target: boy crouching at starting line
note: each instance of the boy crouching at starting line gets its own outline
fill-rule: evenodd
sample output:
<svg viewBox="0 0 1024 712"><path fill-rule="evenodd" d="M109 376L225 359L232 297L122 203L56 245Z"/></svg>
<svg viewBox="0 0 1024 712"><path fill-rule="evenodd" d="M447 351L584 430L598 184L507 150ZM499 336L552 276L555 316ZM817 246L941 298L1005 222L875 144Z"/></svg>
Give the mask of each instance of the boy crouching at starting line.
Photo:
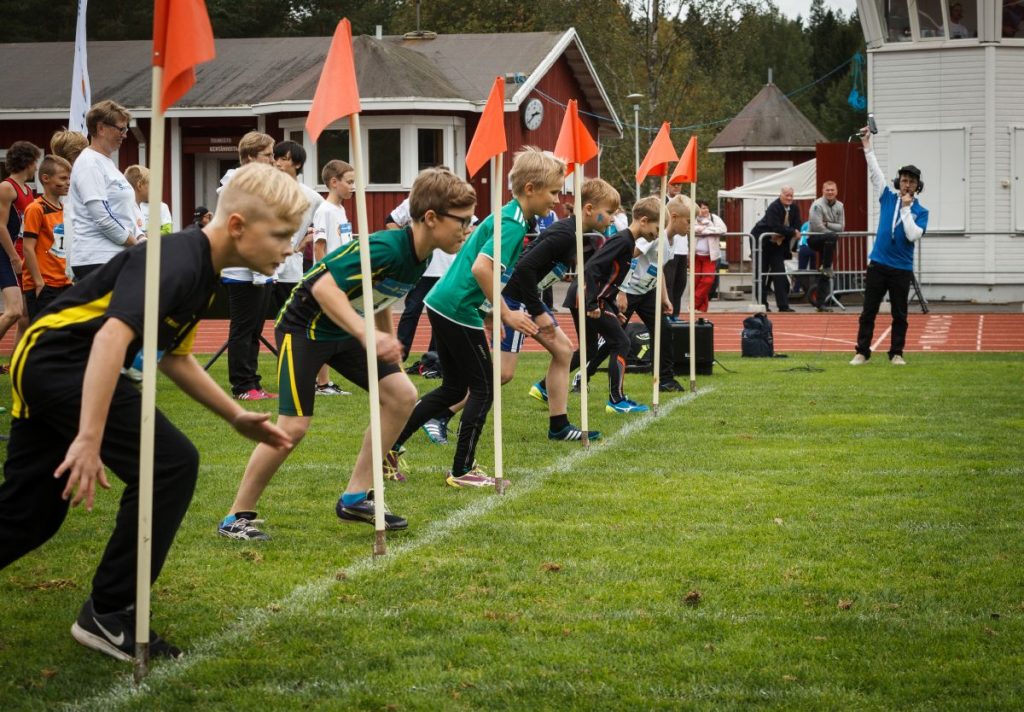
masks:
<svg viewBox="0 0 1024 712"><path fill-rule="evenodd" d="M329 253L307 273L292 292L275 321L278 353L279 417L277 423L297 444L309 428L313 414L316 374L325 363L365 390L368 386L359 240L354 240ZM376 321L381 433L385 447L396 439L417 401L417 390L401 367L402 348L392 332L391 304L406 295L421 277L435 247L453 255L465 240L465 227L471 223L476 202L475 189L450 171L436 168L422 171L414 182L410 198L411 224L403 228L372 233L369 240L374 289L372 310ZM271 538L254 525L258 499L289 453L261 445L252 452L233 505L217 530L224 537L247 540L266 540ZM337 503L336 512L341 521L374 523L371 436L368 427L347 488ZM408 527L405 518L386 512L386 529L394 530ZM388 454L393 469L395 458Z"/></svg>
<svg viewBox="0 0 1024 712"><path fill-rule="evenodd" d="M524 238L535 218L549 213L556 203L563 184L565 163L533 147L526 147L516 154L509 175L513 199L482 221L459 252L451 267L426 296L425 303L442 368L442 384L420 400L394 445L392 457L401 450L405 441L431 419L451 417L452 408L466 398L452 468L446 475L446 484L456 488L494 487L496 480L484 473L475 460L476 448L493 401L492 366L490 343L481 309L497 303L503 325L530 336L537 334L538 327L526 313L511 309L492 293L494 269L501 269L503 278L510 273L519 259ZM494 257L494 220L501 220L501 253L496 264Z"/></svg>
<svg viewBox="0 0 1024 712"><path fill-rule="evenodd" d="M561 331L553 314L541 299L542 291L562 278L576 259L576 215L556 222L540 234L525 250L502 293L506 305L510 310L527 312L539 329L534 337L551 355L551 362L544 380L531 386L530 395L548 403L549 411L548 439L563 441L582 441L583 432L569 421L567 413L569 374L573 348L567 336ZM620 198L616 189L602 179L596 178L584 181L581 191L582 212L581 217L583 232L604 232L612 223L612 215L619 208ZM513 378L526 335L505 325L502 343L502 384ZM600 439L599 431L589 431L588 440Z"/></svg>
<svg viewBox="0 0 1024 712"><path fill-rule="evenodd" d="M121 372L142 346L146 244L119 254L42 310L20 341L12 360L13 419L0 495L0 570L50 539L62 525L70 505L92 507L96 484L109 489L104 464L126 484L113 531L92 582L92 590L70 632L76 642L126 662L134 655L141 393ZM243 267L270 276L292 252L290 238L308 204L295 182L272 167L254 164L239 169L222 193L212 222L202 230L197 225L163 239L157 347L163 353L158 368L188 395L231 424L243 436L266 443L267 450L288 450L289 436L270 423L266 413L247 412L221 389L191 355L196 326L211 300L222 268ZM200 459L194 445L158 410L155 415L151 581L157 579L193 495ZM182 652L151 631L150 652L154 657L179 657Z"/></svg>

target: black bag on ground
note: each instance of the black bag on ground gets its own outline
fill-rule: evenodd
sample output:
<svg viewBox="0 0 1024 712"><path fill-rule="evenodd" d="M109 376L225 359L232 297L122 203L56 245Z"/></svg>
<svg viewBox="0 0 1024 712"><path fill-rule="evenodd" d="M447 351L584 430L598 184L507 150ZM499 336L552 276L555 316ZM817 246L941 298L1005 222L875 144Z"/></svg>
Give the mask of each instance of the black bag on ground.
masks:
<svg viewBox="0 0 1024 712"><path fill-rule="evenodd" d="M651 347L652 343L652 337L643 323L633 322L625 326L625 332L629 340L630 347L626 360L626 371L634 373L643 373L652 372L653 368Z"/></svg>
<svg viewBox="0 0 1024 712"><path fill-rule="evenodd" d="M741 352L743 357L774 357L774 347L772 323L764 313L759 313L744 319L741 337Z"/></svg>
<svg viewBox="0 0 1024 712"><path fill-rule="evenodd" d="M442 377L442 371L440 359L435 351L426 351L421 358L420 367L420 372L423 377L427 379L438 379Z"/></svg>

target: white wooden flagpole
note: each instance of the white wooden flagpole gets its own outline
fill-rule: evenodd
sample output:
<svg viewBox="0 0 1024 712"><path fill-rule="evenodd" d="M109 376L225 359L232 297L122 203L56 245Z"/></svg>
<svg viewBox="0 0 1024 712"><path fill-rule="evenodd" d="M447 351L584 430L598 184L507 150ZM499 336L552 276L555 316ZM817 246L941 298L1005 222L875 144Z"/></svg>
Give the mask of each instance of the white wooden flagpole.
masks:
<svg viewBox="0 0 1024 712"><path fill-rule="evenodd" d="M368 377L368 387L370 414L371 448L373 474L375 538L373 548L373 556L384 556L387 552L384 511L385 507L385 498L383 472L383 449L381 429L375 316L365 186L366 180L362 150L359 116L358 112L350 114L350 133L352 137L352 153L356 179L355 194L355 204L359 244L363 310Z"/></svg>
<svg viewBox="0 0 1024 712"><path fill-rule="evenodd" d="M495 483L497 494L504 494L507 484L503 476L503 458L502 435L503 429L501 387L501 352L500 348L502 325L501 321L502 253L501 249L503 196L502 186L503 164L503 153L491 158L491 196L493 223L493 253L492 290L492 357L494 432Z"/></svg>
<svg viewBox="0 0 1024 712"><path fill-rule="evenodd" d="M659 222L657 234L657 272L655 306L655 327L652 362L653 366L653 380L652 410L654 415L658 415L660 388L660 364L662 329L661 330L662 318L663 278L665 241L663 237L667 232L666 216L667 210L666 199L668 174L667 167L661 181L661 194L659 214Z"/></svg>
<svg viewBox="0 0 1024 712"><path fill-rule="evenodd" d="M586 333L586 309L583 246L583 223L582 206L583 164L574 162L574 207L576 231L576 269L578 313L578 330L580 361L581 428L583 433L582 440L584 448L589 448L589 425L587 368L588 360Z"/></svg>
<svg viewBox="0 0 1024 712"><path fill-rule="evenodd" d="M151 559L154 462L155 412L157 354L157 340L161 238L160 227L163 189L165 133L161 97L163 67L152 66L152 101L150 181L148 232L146 251L143 342L143 369L139 474L137 550L136 607L134 678L137 685L148 675L151 595Z"/></svg>
<svg viewBox="0 0 1024 712"><path fill-rule="evenodd" d="M688 239L688 253L689 331L689 354L690 388L691 392L696 392L696 366L695 333L695 283L694 279L695 245L696 181L690 183L690 223Z"/></svg>

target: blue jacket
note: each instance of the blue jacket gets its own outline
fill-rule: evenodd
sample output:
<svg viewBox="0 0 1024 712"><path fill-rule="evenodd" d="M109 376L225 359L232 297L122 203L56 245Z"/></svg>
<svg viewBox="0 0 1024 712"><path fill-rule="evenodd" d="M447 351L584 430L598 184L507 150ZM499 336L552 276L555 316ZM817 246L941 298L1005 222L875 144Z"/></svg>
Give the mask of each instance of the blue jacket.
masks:
<svg viewBox="0 0 1024 712"><path fill-rule="evenodd" d="M870 261L879 263L893 268L912 271L915 245L906 238L902 222L896 219L900 204L900 198L898 193L886 186L882 191L879 197L880 208L879 223L873 248L869 257ZM927 228L929 211L915 198L910 208L914 221L924 232Z"/></svg>

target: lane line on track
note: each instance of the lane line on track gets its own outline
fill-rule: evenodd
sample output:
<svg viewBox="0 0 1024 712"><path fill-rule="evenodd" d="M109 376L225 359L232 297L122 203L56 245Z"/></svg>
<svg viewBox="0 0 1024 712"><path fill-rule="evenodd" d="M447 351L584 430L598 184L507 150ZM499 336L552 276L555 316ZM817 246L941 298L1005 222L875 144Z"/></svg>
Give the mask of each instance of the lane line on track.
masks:
<svg viewBox="0 0 1024 712"><path fill-rule="evenodd" d="M871 350L872 352L876 351L885 338L888 337L891 331L891 326L886 328L876 341L871 345Z"/></svg>
<svg viewBox="0 0 1024 712"><path fill-rule="evenodd" d="M154 690L154 686L181 678L195 666L216 657L217 651L247 638L273 618L314 609L327 598L332 588L338 583L336 573L301 584L278 601L242 612L235 623L194 645L191 651L180 660L158 663L152 670L148 679L139 687L134 686L130 671L105 691L87 699L66 705L67 709L107 712L130 703L137 703ZM659 415L646 414L630 421L611 436L586 450L580 447L527 477L511 482L506 494L480 497L443 520L427 526L421 536L407 543L390 544L390 554L377 560L371 557L357 560L342 570L346 581L360 576L383 572L398 559L433 544L503 505L531 492L540 486L553 474L578 467L592 457L618 445L655 422L664 418L677 408L715 390L709 387L695 393L689 393L663 404Z"/></svg>

